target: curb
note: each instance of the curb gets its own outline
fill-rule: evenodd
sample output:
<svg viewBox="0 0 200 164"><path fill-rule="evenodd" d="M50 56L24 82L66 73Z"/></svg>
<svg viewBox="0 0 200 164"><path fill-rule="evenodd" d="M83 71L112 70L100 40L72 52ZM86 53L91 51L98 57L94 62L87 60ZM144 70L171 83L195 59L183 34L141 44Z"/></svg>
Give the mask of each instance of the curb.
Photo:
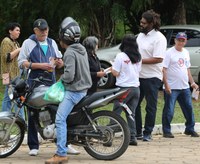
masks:
<svg viewBox="0 0 200 164"><path fill-rule="evenodd" d="M171 132L174 134L183 134L185 130L185 124L183 123L179 123L175 124L171 124ZM162 133L162 126L160 123L159 125L155 125L154 129L153 130L152 134L157 135L161 135ZM197 133L200 132L200 123L195 123L195 130Z"/></svg>
<svg viewBox="0 0 200 164"><path fill-rule="evenodd" d="M171 132L174 134L183 134L185 130L185 124L183 123L180 123L176 124L171 124ZM154 135L161 135L162 133L162 126L160 123L159 125L155 125L155 126L152 133ZM38 134L39 143L42 144L48 142L48 140L43 140L39 133ZM200 131L200 123L195 123L195 130L198 134ZM27 145L27 134L25 134L24 139L22 143L23 145Z"/></svg>

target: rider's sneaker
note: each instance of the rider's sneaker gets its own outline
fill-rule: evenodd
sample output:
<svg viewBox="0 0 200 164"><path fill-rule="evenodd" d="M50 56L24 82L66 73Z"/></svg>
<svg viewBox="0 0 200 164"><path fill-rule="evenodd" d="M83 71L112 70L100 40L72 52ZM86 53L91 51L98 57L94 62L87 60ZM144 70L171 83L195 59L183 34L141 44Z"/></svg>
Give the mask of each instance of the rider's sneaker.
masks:
<svg viewBox="0 0 200 164"><path fill-rule="evenodd" d="M62 164L68 162L68 157L66 156L59 156L55 154L53 157L45 161L45 164Z"/></svg>
<svg viewBox="0 0 200 164"><path fill-rule="evenodd" d="M67 153L73 155L77 155L81 153L78 151L74 148L73 148L71 144L68 145L68 149Z"/></svg>
<svg viewBox="0 0 200 164"><path fill-rule="evenodd" d="M31 149L29 153L30 156L37 156L39 151L38 149Z"/></svg>

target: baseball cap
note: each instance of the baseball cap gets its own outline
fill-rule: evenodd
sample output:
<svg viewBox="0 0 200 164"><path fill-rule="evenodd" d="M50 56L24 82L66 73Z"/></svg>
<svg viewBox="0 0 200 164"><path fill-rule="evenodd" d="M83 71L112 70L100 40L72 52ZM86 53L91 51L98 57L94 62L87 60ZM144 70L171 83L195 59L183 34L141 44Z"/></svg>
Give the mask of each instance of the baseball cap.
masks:
<svg viewBox="0 0 200 164"><path fill-rule="evenodd" d="M187 38L187 37L186 33L182 32L179 32L178 34L177 32L176 39L182 39L186 40Z"/></svg>
<svg viewBox="0 0 200 164"><path fill-rule="evenodd" d="M47 28L48 28L48 24L46 20L44 19L38 19L34 21L33 28L40 28L38 29L43 30Z"/></svg>

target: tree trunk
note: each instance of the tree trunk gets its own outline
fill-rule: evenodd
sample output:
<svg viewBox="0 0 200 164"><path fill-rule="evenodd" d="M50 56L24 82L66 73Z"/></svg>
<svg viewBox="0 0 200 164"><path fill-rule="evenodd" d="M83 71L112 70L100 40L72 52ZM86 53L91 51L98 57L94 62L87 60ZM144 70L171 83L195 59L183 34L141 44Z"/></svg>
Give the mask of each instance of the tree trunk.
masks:
<svg viewBox="0 0 200 164"><path fill-rule="evenodd" d="M176 0L177 4L177 8L174 15L173 20L173 24L186 24L186 11L184 3L184 0Z"/></svg>

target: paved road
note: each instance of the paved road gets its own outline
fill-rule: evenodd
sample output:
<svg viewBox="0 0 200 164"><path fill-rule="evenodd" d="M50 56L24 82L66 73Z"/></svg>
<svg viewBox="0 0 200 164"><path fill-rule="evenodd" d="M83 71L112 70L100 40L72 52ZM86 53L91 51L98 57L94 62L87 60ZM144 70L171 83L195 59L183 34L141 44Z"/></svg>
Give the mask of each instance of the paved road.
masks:
<svg viewBox="0 0 200 164"><path fill-rule="evenodd" d="M200 138L193 138L189 136L182 134L175 134L175 138L171 139L163 138L162 135L153 135L153 140L150 142L137 141L139 142L138 146L129 146L128 150L119 158L115 160L111 161L103 161L97 160L93 158L86 153L82 147L74 147L81 151L81 154L76 156L70 155L69 158L70 158L68 163L77 164L118 164L177 164L200 164ZM21 146L19 150L15 153L9 157L0 160L0 164L44 164L44 161L53 155L55 150L55 145L52 143L42 143L40 150L40 154L36 157L30 157L28 154L28 147L25 145Z"/></svg>

